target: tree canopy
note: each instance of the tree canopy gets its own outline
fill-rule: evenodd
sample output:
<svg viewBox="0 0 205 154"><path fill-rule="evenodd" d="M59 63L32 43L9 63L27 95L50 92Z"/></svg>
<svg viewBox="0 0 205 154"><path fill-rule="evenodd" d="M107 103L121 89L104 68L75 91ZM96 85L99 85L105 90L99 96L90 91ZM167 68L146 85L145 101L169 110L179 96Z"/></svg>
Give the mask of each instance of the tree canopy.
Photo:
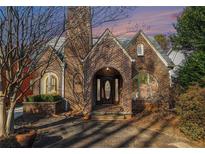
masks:
<svg viewBox="0 0 205 154"><path fill-rule="evenodd" d="M187 60L184 66L179 69L178 79L179 83L182 87L186 88L190 85L193 84L199 84L199 86L204 87L205 87L205 55L204 51L199 51L201 52L194 52Z"/></svg>
<svg viewBox="0 0 205 154"><path fill-rule="evenodd" d="M169 46L169 41L167 37L165 36L167 35L162 34L158 34L154 36L155 39L159 44L163 50L167 51L167 50Z"/></svg>
<svg viewBox="0 0 205 154"><path fill-rule="evenodd" d="M190 50L201 50L205 51L205 7L203 6L193 6L191 7L186 7L183 12L181 16L178 18L177 22L174 26L174 29L175 27L177 33L171 36L171 39L173 47L177 49Z"/></svg>

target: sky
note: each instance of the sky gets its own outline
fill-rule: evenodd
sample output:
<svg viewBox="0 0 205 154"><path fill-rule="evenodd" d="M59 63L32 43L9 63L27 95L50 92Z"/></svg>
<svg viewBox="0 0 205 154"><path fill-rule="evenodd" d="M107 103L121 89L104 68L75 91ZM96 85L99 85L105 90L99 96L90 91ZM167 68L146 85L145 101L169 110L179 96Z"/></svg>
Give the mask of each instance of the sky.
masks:
<svg viewBox="0 0 205 154"><path fill-rule="evenodd" d="M165 34L167 35L175 32L173 25L177 21L177 17L180 16L180 15L185 7L165 6L161 7L147 6L145 7L137 7L128 12L128 17L124 18L124 19L113 22L106 23L94 28L93 29L93 33L94 37L97 37L102 34L105 29L109 28L115 36L119 37L130 38L135 34L141 29L147 34L152 36L158 34Z"/></svg>

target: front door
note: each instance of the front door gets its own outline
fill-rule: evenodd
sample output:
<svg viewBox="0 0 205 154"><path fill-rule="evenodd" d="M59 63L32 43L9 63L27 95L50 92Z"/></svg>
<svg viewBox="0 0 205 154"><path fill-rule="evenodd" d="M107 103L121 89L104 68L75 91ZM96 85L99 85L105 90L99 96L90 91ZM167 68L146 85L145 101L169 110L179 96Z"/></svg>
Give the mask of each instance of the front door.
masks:
<svg viewBox="0 0 205 154"><path fill-rule="evenodd" d="M114 99L114 79L110 77L105 77L101 79L101 104L113 104L114 102L113 103Z"/></svg>
<svg viewBox="0 0 205 154"><path fill-rule="evenodd" d="M96 91L97 89L97 94L96 98L97 102L98 105L103 104L114 104L115 98L115 78L111 77L102 77L97 79L97 86Z"/></svg>

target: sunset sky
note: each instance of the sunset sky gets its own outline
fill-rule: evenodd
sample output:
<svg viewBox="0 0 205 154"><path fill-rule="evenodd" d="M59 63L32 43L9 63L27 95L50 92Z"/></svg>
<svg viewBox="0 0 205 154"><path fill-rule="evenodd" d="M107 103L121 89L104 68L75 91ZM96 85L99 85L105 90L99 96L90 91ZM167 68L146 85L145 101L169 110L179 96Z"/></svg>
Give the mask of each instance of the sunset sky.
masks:
<svg viewBox="0 0 205 154"><path fill-rule="evenodd" d="M142 29L145 33L149 35L153 35L161 33L166 34L174 33L175 31L173 27L173 25L177 20L177 16L179 16L182 12L185 7L173 7L169 6L167 7L137 7L133 9L133 10L128 13L129 17L125 19L113 22L110 22L97 27L93 29L93 34L94 36L98 36L107 28L108 28L112 31L115 36L121 37L125 37L129 38L133 36L139 29Z"/></svg>

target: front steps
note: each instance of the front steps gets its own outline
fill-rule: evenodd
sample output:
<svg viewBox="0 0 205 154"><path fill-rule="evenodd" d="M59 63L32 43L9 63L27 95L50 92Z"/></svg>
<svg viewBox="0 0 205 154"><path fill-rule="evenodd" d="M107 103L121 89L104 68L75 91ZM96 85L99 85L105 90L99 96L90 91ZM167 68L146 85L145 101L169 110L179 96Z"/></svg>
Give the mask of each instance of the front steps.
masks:
<svg viewBox="0 0 205 154"><path fill-rule="evenodd" d="M120 105L106 104L102 105L96 106L93 108L93 110L90 115L90 119L93 120L128 120L132 118L132 114L128 113L123 111L123 109Z"/></svg>
<svg viewBox="0 0 205 154"><path fill-rule="evenodd" d="M94 120L130 120L132 117L133 116L129 114L117 113L97 113L95 112L91 114L91 119Z"/></svg>

